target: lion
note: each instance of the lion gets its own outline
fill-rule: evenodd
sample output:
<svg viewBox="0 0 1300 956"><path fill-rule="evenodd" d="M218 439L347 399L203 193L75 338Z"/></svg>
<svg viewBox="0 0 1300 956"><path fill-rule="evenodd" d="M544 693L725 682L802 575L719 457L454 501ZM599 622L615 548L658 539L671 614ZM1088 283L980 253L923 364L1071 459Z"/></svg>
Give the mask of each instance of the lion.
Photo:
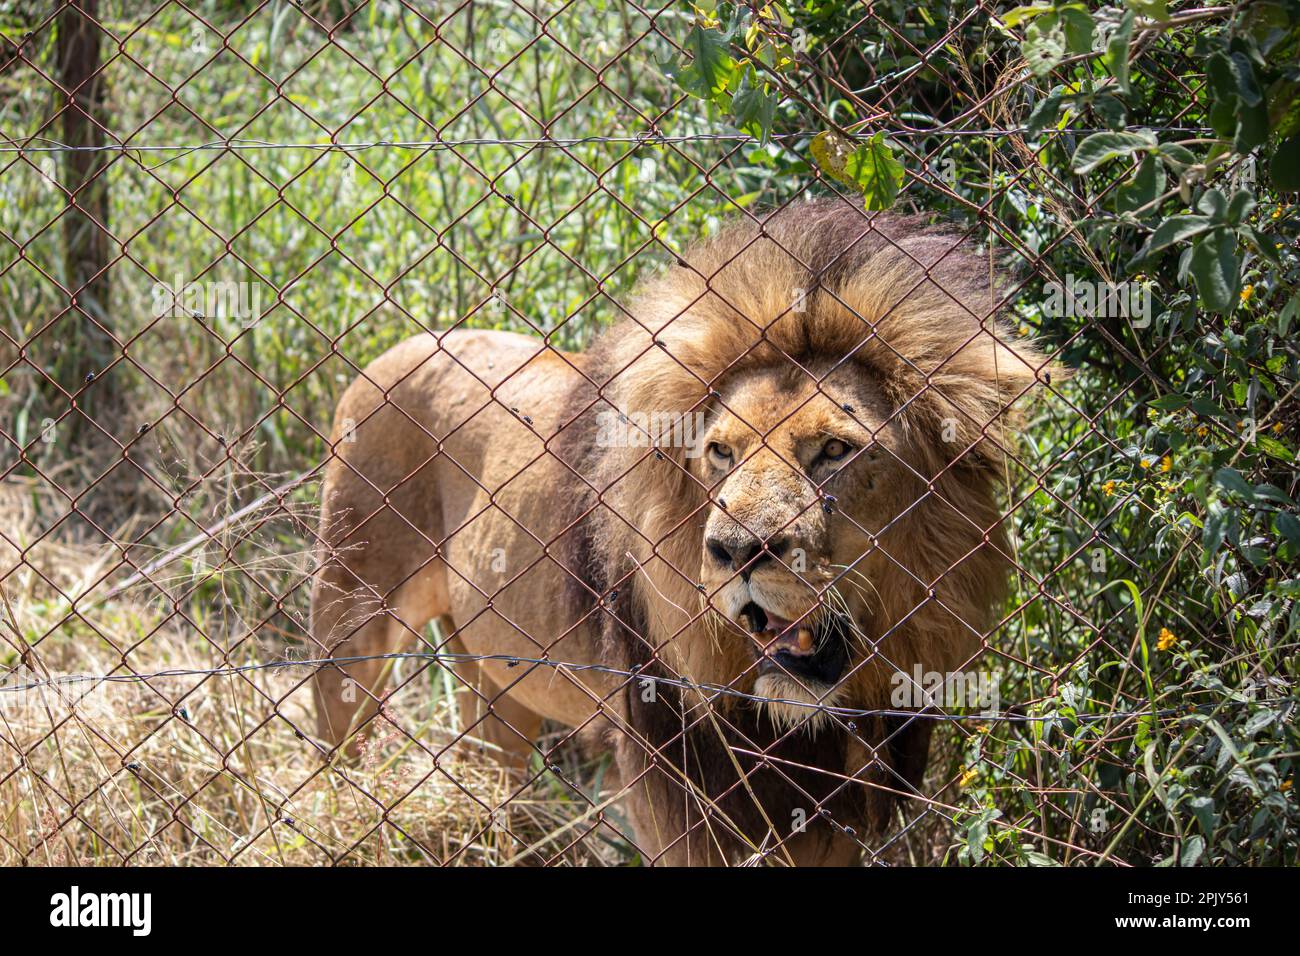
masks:
<svg viewBox="0 0 1300 956"><path fill-rule="evenodd" d="M1054 369L1042 351L999 318L1002 281L987 257L950 229L915 216L874 214L836 198L806 201L727 225L640 285L624 315L582 352L562 352L542 338L502 331L456 330L409 338L367 366L338 402L323 487L319 569L312 592L312 639L333 659L314 678L320 737L343 748L385 698L391 654L413 646L445 656L463 683L460 708L466 734L509 766L526 767L545 719L611 754L634 842L646 863L848 864L860 860L865 836L884 829L897 800L919 795L935 708L898 709L891 694L898 674L957 671L984 650L1006 594L1010 557L998 493L1024 404ZM444 643L423 636L438 619Z"/></svg>

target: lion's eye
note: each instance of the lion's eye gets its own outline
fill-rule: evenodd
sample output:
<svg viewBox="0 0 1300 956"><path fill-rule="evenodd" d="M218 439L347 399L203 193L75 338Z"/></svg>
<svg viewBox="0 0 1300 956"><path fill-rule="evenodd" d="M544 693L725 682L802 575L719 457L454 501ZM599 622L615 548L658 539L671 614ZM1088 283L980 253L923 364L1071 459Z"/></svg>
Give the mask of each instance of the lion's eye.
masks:
<svg viewBox="0 0 1300 956"><path fill-rule="evenodd" d="M837 461L842 459L849 454L852 449L846 442L834 439L825 444L820 455L826 460L833 461Z"/></svg>
<svg viewBox="0 0 1300 956"><path fill-rule="evenodd" d="M734 456L732 448L725 443L713 442L708 445L708 453L711 463L717 467L726 469L731 466Z"/></svg>

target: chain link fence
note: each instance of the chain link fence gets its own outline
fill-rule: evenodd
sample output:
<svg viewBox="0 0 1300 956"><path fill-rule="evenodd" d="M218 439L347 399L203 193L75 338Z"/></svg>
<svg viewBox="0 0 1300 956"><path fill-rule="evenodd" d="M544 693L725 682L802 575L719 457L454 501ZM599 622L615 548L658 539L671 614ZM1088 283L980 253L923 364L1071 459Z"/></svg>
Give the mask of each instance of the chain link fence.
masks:
<svg viewBox="0 0 1300 956"><path fill-rule="evenodd" d="M1236 387L1197 377L1182 352L1212 324L1196 263L1125 276L1111 251L1157 230L1149 214L1214 181L1255 189L1250 147L1197 164L1152 146L1216 139L1203 43L1222 34L1235 9L1144 5L1031 13L988 2L685 6L543 2L80 2L0 4L0 285L4 309L0 348L0 860L7 864L481 864L1078 862L1196 860L1234 812L1255 822L1222 861L1237 862L1276 824L1294 846L1289 756L1246 749L1259 733L1292 727L1291 601L1271 596L1288 554L1221 530L1241 565L1200 560L1216 505L1200 515L1177 482L1193 447L1210 446L1285 536L1293 506L1294 349L1255 362L1263 383ZM1205 805L1177 760L1203 733L1249 792ZM1244 309L1274 293L1276 317L1287 283L1258 278L1230 291ZM1278 191L1257 196L1263 219L1288 224L1295 208ZM1263 441L1283 450L1253 473L1241 461Z"/></svg>

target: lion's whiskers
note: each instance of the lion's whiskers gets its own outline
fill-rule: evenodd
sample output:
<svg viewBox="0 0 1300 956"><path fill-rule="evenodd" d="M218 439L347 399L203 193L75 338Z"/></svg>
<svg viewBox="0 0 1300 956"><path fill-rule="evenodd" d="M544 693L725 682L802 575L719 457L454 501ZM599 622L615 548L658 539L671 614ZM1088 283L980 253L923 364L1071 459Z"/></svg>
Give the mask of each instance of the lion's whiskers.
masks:
<svg viewBox="0 0 1300 956"><path fill-rule="evenodd" d="M834 585L828 587L824 593L822 615L823 620L828 617L837 614L848 630L861 637L863 636L858 628L850 609L848 602Z"/></svg>
<svg viewBox="0 0 1300 956"><path fill-rule="evenodd" d="M883 606L883 599L873 581L857 569L847 565L831 565L833 567L843 571L845 575L851 575L869 587ZM869 610L870 606L866 593L862 589L861 584L851 581L846 582L854 586L862 597L865 605Z"/></svg>
<svg viewBox="0 0 1300 956"><path fill-rule="evenodd" d="M703 613L702 618L706 634L708 635L714 653L720 654L722 647L721 641L724 626L725 616L709 602L706 597L701 596L700 601Z"/></svg>
<svg viewBox="0 0 1300 956"><path fill-rule="evenodd" d="M863 650L867 652L873 650L871 638L858 626L857 619L848 611L847 602L839 591L837 586L831 585L828 589L843 605L844 615L848 622L849 628L858 639ZM858 578L870 588L880 599L880 594L871 580L855 569L845 566L835 566L840 568L845 572ZM844 578L845 582L854 588L862 599L865 608L870 609L870 604L866 594L858 583Z"/></svg>

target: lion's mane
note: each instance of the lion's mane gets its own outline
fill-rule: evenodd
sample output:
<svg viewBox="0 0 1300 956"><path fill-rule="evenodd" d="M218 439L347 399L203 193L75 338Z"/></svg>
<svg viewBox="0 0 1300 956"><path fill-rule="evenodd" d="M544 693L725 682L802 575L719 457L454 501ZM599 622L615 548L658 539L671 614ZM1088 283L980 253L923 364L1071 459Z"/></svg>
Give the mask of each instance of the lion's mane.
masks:
<svg viewBox="0 0 1300 956"><path fill-rule="evenodd" d="M697 580L706 492L687 471L683 448L597 447L594 439L599 412L689 414L705 408L725 382L764 366L829 360L856 363L890 405L905 436L916 504L897 519L896 540L908 542L905 560L879 560L870 569L880 599L866 636L888 651L888 664L869 660L858 677L881 706L893 668L955 669L977 655L1005 595L1009 556L996 493L1019 410L1049 367L1040 352L1000 320L1004 287L989 256L951 229L915 216L872 214L837 199L798 203L761 219L745 218L701 242L640 287L624 319L607 329L581 359L587 384L575 389L555 452L575 472L572 524L561 551L575 578L568 597L580 615L599 623L606 663L656 676L725 684L731 679L706 625ZM698 786L745 832L762 835L767 821L822 800L837 818L880 819L888 802L836 777L798 767L824 768L852 776L873 762L885 793L915 781L924 767L930 722L908 718L862 718L852 730L839 722L816 734L791 734L775 728L750 701L715 697L719 720L692 695L665 684L648 703L630 681L625 712L640 741L612 734L631 770L657 752L676 768L646 779L674 807L682 804L680 770ZM740 761L749 778L741 784L732 755L768 749L774 764Z"/></svg>

